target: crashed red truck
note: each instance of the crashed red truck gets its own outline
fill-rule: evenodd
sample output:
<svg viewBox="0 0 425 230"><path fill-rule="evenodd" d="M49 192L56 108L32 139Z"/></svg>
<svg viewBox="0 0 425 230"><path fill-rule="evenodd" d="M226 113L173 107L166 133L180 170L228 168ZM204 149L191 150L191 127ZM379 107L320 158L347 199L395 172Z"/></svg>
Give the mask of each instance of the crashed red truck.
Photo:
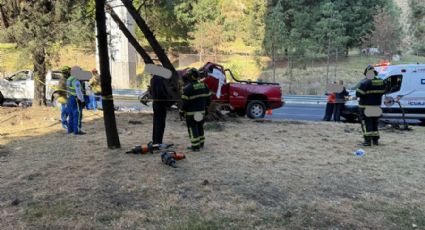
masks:
<svg viewBox="0 0 425 230"><path fill-rule="evenodd" d="M271 83L265 82L243 81L236 79L231 70L217 64L209 62L202 67L198 69L205 76L201 79L212 92L212 101L218 104L223 105L239 115L244 116L246 115L250 118L254 119L263 118L265 115L267 110L276 109L282 107L284 104L281 87L278 83ZM219 81L212 72L219 71L224 77L224 81L219 92ZM146 104L150 97L148 90L144 95L141 96L141 102ZM180 77L184 76L188 69L185 69L177 71ZM233 82L229 82L230 78Z"/></svg>

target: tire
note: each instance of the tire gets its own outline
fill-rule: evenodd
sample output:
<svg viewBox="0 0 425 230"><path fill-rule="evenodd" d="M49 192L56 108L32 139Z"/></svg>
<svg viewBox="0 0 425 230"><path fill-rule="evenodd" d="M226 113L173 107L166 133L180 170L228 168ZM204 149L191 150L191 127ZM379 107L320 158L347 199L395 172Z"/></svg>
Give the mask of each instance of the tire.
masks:
<svg viewBox="0 0 425 230"><path fill-rule="evenodd" d="M342 117L344 117L347 122L352 123L356 123L358 119L358 117L354 115L342 115Z"/></svg>
<svg viewBox="0 0 425 230"><path fill-rule="evenodd" d="M0 91L0 106L2 106L5 100L3 95Z"/></svg>
<svg viewBox="0 0 425 230"><path fill-rule="evenodd" d="M266 111L266 107L263 101L255 100L248 103L246 111L247 116L252 119L259 119L264 118Z"/></svg>

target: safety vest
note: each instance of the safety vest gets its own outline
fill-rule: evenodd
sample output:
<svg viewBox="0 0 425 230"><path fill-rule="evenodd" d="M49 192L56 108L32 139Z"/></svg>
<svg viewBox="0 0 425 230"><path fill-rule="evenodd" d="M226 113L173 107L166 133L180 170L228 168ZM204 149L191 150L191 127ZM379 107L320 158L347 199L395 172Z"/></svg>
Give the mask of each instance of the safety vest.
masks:
<svg viewBox="0 0 425 230"><path fill-rule="evenodd" d="M75 77L71 76L67 79L67 89L68 95L74 96L78 95L76 93L76 90L75 83L77 79Z"/></svg>

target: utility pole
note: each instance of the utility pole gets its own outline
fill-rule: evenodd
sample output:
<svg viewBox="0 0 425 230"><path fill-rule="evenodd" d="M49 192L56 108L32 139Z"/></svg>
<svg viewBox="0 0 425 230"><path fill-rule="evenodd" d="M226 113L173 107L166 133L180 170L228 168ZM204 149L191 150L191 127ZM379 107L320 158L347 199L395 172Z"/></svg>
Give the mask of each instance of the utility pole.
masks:
<svg viewBox="0 0 425 230"><path fill-rule="evenodd" d="M108 148L112 149L116 149L121 147L118 133L117 129L116 122L112 92L112 87L111 85L112 81L109 66L108 42L107 35L106 23L105 4L106 0L96 0L96 17L98 49L99 63L100 67L101 81L103 113L104 117L104 122Z"/></svg>

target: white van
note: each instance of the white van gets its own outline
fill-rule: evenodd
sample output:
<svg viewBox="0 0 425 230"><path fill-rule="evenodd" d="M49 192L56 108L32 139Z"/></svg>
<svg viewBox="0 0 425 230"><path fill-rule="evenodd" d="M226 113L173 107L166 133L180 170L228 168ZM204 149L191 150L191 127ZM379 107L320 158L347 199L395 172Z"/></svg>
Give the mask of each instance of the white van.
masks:
<svg viewBox="0 0 425 230"><path fill-rule="evenodd" d="M0 106L6 101L11 101L17 103L27 101L31 101L34 97L34 72L31 70L22 70L12 74L4 79L0 78ZM61 71L48 71L46 78L46 99L52 101L56 86L58 85L62 75Z"/></svg>
<svg viewBox="0 0 425 230"><path fill-rule="evenodd" d="M383 111L383 117L388 118L402 118L402 111L400 107L396 102L391 105L385 105L385 98L393 98L395 101L398 97L407 119L418 119L425 123L425 64L417 64L389 65L382 65L374 67L378 72L378 77L386 81L389 86L389 91L384 96L381 107ZM351 100L347 101L342 116L349 120L354 120L357 118L358 110L358 102L355 93L356 86L350 92Z"/></svg>

